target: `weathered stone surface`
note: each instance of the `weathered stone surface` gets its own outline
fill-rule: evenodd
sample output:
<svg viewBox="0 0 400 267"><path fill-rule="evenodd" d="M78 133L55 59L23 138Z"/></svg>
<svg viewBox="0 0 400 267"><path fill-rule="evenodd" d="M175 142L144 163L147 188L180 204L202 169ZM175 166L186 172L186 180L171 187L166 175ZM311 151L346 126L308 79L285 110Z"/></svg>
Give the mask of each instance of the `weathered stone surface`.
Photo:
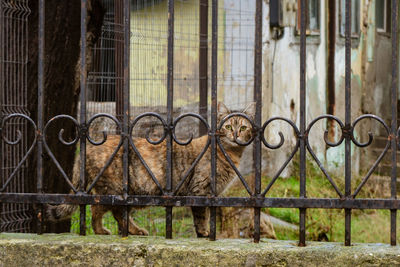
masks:
<svg viewBox="0 0 400 267"><path fill-rule="evenodd" d="M0 266L139 266L259 266L400 266L400 247L392 247L386 244L356 244L350 247L345 247L339 243L327 243L309 242L307 247L297 247L295 241L262 240L258 245L247 239L226 239L213 242L201 239L181 239L167 240L163 238L149 237L133 237L123 238L116 236L89 236L85 237L63 234L58 235L48 234L40 236L31 234L0 234Z"/></svg>

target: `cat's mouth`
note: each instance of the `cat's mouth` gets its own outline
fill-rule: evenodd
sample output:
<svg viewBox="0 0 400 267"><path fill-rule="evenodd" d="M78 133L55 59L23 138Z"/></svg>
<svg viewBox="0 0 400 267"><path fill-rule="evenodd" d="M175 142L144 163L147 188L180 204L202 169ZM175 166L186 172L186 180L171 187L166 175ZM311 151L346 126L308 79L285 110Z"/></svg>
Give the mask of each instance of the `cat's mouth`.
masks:
<svg viewBox="0 0 400 267"><path fill-rule="evenodd" d="M237 133L235 133L234 132L233 137L228 137L225 133L218 131L217 130L217 134L222 142L230 146L245 146L249 145L250 142L251 144L252 138L246 138L246 140L241 140L239 135L238 137Z"/></svg>

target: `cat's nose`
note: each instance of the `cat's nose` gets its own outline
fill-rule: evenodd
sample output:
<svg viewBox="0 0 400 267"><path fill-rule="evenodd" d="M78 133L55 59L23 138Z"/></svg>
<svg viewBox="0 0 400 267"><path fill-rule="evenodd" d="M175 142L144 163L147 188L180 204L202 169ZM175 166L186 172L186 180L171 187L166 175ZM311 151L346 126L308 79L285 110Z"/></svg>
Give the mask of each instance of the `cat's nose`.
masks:
<svg viewBox="0 0 400 267"><path fill-rule="evenodd" d="M236 141L238 136L236 131L233 132L234 137L234 141L235 139Z"/></svg>

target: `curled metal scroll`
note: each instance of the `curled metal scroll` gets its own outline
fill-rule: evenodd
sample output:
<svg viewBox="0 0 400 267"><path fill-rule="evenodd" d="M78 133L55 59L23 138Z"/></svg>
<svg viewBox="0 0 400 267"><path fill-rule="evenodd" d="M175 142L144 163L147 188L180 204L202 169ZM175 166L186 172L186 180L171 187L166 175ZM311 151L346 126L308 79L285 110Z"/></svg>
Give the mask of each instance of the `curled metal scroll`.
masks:
<svg viewBox="0 0 400 267"><path fill-rule="evenodd" d="M308 126L306 131L307 135L307 139L308 139L308 135L311 129L315 124L317 122L323 119L331 119L338 123L342 131L342 133L340 139L336 142L330 142L328 139L328 130L325 130L324 135L324 140L327 145L331 147L335 147L340 145L343 142L344 138L343 130L345 126L341 120L335 116L328 114L323 115L319 116L312 121Z"/></svg>
<svg viewBox="0 0 400 267"><path fill-rule="evenodd" d="M284 144L285 140L283 135L281 131L278 133L280 137L280 142L276 145L269 144L265 138L264 133L267 126L274 121L281 120L288 123L293 129L294 129L297 139L300 134L300 133L295 123L288 119L283 117L275 117L268 119L263 125L261 129L261 140L266 147L272 149L277 149L281 147Z"/></svg>
<svg viewBox="0 0 400 267"><path fill-rule="evenodd" d="M110 119L116 124L117 128L117 130L121 130L122 129L121 124L117 118L110 114L104 113L100 113L96 114L88 120L87 125L87 127L89 130L91 125L96 119L101 118L106 118ZM87 136L88 141L93 145L101 145L105 143L107 139L107 133L106 131L102 131L103 138L99 141L98 142L94 140L93 140L88 131Z"/></svg>
<svg viewBox="0 0 400 267"><path fill-rule="evenodd" d="M389 141L390 130L389 128L383 120L379 117L375 115L370 114L366 114L359 117L353 122L351 130L351 139L354 143L356 145L359 147L364 147L368 146L372 143L373 139L373 134L370 132L368 133L369 139L367 142L363 143L358 142L354 136L354 131L355 127L361 120L366 119L372 119L377 121L378 122L383 126L386 131L388 137L386 145L384 149L366 175L356 189L353 194L353 198L355 198L367 181L380 162L387 152L390 146L390 139Z"/></svg>
<svg viewBox="0 0 400 267"><path fill-rule="evenodd" d="M167 123L162 117L162 116L157 113L153 112L147 112L142 114L141 114L134 119L130 126L129 132L129 136L132 136L132 132L134 127L136 126L137 122L143 118L148 117L153 117L159 120L162 124L164 128L163 135L157 140L151 140L150 136L150 130L146 131L145 139L151 144L155 145L159 144L163 141L164 141L167 135L167 130L168 128Z"/></svg>
<svg viewBox="0 0 400 267"><path fill-rule="evenodd" d="M188 140L186 141L179 141L179 140L176 136L176 128L178 123L184 118L189 117L193 117L199 119L202 124L207 128L207 131L211 130L207 122L201 115L194 113L186 113L179 116L175 119L173 123L172 134L173 139L177 144L182 145L188 145L193 139L193 133L190 133L190 136Z"/></svg>
<svg viewBox="0 0 400 267"><path fill-rule="evenodd" d="M261 128L261 133L260 135L262 143L268 148L273 149L278 149L284 144L285 140L283 134L279 130L280 141L277 145L273 145L268 143L264 136L265 130L268 125L274 121L280 120L285 122L287 123L293 128L296 135L296 139L297 139L295 147L294 147L289 156L289 157L279 169L267 186L264 190L261 195L265 196L275 182L279 177L279 176L293 158L296 153L298 150L300 141L299 137L300 133L295 123L288 119L281 117L273 117L266 121Z"/></svg>
<svg viewBox="0 0 400 267"><path fill-rule="evenodd" d="M143 158L141 154L135 145L132 138L132 133L133 129L139 120L145 117L154 117L158 119L162 124L164 128L163 136L161 137L157 140L151 140L151 139L149 135L149 131L146 132L146 139L150 144L157 145L163 142L165 139L167 135L167 131L168 129L166 121L159 114L152 112L149 112L141 114L134 119L130 126L129 132L129 136L127 136L130 145L151 178L158 188L160 190L161 194L164 194L164 191L158 180L147 164Z"/></svg>
<svg viewBox="0 0 400 267"><path fill-rule="evenodd" d="M329 131L325 130L324 135L324 140L327 145L333 147L339 146L343 141L344 139L344 135L343 133L344 129L344 125L342 121L338 118L332 115L326 114L327 115L323 115L319 116L312 121L308 126L307 130L306 131L306 146L312 157L316 162L318 166L333 187L341 199L344 195L343 194L338 187L324 167L323 165L315 154L308 141L309 134L312 128L315 124L317 122L323 119L331 119L338 123L341 129L341 134L340 139L336 142L330 142L328 139L328 132Z"/></svg>
<svg viewBox="0 0 400 267"><path fill-rule="evenodd" d="M77 120L71 116L67 115L58 115L49 120L46 124L43 131L43 144L48 154L53 161L65 180L73 191L74 191L76 194L77 190L73 185L71 181L52 152L47 143L46 136L47 131L49 127L54 121L62 119L66 119L72 121L75 127L75 136L72 141L66 141L63 136L64 130L65 129L61 129L58 135L59 141L63 144L68 146L75 145L78 141L80 137L79 136L79 130L80 126Z"/></svg>
<svg viewBox="0 0 400 267"><path fill-rule="evenodd" d="M4 183L1 189L0 188L0 192L2 192L6 189L9 184L13 179L24 163L27 159L27 158L32 152L36 144L37 140L38 133L36 124L35 123L31 118L24 114L19 113L15 113L4 117L1 124L2 134L0 138L2 138L6 144L11 145L16 145L20 143L22 139L22 135L21 131L17 130L17 136L16 140L10 140L6 137L4 135L4 130L7 126L7 122L13 118L21 118L26 120L30 123L33 128L35 134L34 135L34 139L30 147L26 153L22 158L13 171Z"/></svg>
<svg viewBox="0 0 400 267"><path fill-rule="evenodd" d="M188 140L183 142L179 141L175 134L176 127L180 120L181 120L186 117L193 117L199 119L202 124L206 127L209 132L210 128L207 122L201 115L194 113L185 113L176 118L173 123L172 134L173 139L176 143L180 145L185 146L191 143L193 139L193 135L191 132L191 135ZM206 152L211 142L211 140L210 136L209 136L205 145L200 153L193 162L188 170L186 170L177 186L176 187L173 193L175 195L177 194L184 183L192 173L195 167L204 155Z"/></svg>
<svg viewBox="0 0 400 267"><path fill-rule="evenodd" d="M368 146L372 143L373 139L373 134L370 132L368 132L369 139L367 142L363 143L358 142L354 136L354 130L356 126L361 120L369 118L377 121L383 126L386 131L388 136L389 136L390 132L390 129L389 128L383 120L379 117L375 115L369 114L364 114L366 115L362 115L355 120L352 125L351 132L351 139L355 145L356 145L359 147L364 147Z"/></svg>
<svg viewBox="0 0 400 267"><path fill-rule="evenodd" d="M110 157L107 159L106 164L105 164L89 186L86 192L86 193L90 193L90 192L93 188L99 179L110 165L114 159L116 155L120 149L123 143L123 139L120 134L120 140L118 145L114 150ZM104 118L108 118L115 122L117 129L121 130L121 124L118 119L113 116L109 114L103 113L99 113L90 118L87 124L88 129L90 129L90 126L94 120L95 120L102 117ZM87 137L87 138L92 145L98 146L104 144L107 140L107 132L103 131L103 139L97 142L92 139L89 134L88 132Z"/></svg>

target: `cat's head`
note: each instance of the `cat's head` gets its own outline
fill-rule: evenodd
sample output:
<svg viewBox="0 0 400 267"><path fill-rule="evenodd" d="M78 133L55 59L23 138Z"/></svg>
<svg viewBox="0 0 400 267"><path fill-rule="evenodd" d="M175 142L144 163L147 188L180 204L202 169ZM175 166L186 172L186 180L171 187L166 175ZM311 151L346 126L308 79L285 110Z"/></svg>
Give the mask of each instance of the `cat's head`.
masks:
<svg viewBox="0 0 400 267"><path fill-rule="evenodd" d="M253 129L251 123L245 117L239 116L232 116L226 120L222 126L219 130L219 133L221 140L230 145L238 145L235 141L235 137L239 144L240 143L245 143L249 141L253 136ZM256 104L257 103L253 102L247 106L244 110L238 111L232 111L227 108L222 102L218 102L218 125L227 116L232 113L238 112L243 113L248 116L252 120L254 120L255 114Z"/></svg>

